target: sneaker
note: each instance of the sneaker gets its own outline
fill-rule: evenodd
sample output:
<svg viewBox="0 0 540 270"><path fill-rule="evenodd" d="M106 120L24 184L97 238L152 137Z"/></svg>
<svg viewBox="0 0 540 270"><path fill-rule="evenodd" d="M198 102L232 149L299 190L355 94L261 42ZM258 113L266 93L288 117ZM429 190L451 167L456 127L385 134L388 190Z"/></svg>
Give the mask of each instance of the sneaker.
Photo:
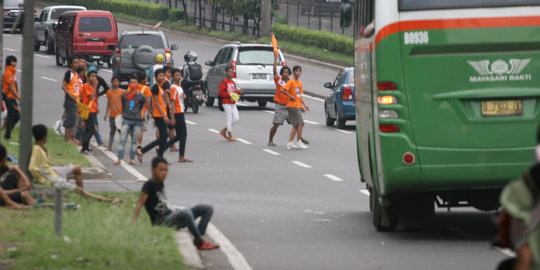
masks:
<svg viewBox="0 0 540 270"><path fill-rule="evenodd" d="M286 149L289 150L294 149L298 149L297 145L293 142L288 142L286 146Z"/></svg>
<svg viewBox="0 0 540 270"><path fill-rule="evenodd" d="M220 246L219 245L208 242L206 242L196 248L198 248L198 250L209 250L218 249Z"/></svg>
<svg viewBox="0 0 540 270"><path fill-rule="evenodd" d="M268 145L269 146L278 146L273 142L269 142Z"/></svg>
<svg viewBox="0 0 540 270"><path fill-rule="evenodd" d="M308 149L309 147L300 140L296 142L296 145L297 149Z"/></svg>

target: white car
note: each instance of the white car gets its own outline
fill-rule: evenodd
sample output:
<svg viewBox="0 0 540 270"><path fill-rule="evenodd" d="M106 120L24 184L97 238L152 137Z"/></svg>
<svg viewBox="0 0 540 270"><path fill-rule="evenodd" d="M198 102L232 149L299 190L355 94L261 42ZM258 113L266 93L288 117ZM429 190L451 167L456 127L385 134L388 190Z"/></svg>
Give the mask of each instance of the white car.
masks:
<svg viewBox="0 0 540 270"><path fill-rule="evenodd" d="M58 19L64 12L78 10L86 10L86 8L82 6L75 6L66 5L62 6L49 6L44 8L40 14L34 25L34 50L39 51L41 45L46 45L46 52L49 54L55 54L54 34L55 34L53 30L58 21Z"/></svg>

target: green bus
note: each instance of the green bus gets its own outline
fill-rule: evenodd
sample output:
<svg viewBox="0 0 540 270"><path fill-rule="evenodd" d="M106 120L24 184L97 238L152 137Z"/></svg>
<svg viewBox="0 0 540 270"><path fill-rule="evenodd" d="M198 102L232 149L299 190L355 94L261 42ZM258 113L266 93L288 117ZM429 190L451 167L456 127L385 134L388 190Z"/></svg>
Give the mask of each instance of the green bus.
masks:
<svg viewBox="0 0 540 270"><path fill-rule="evenodd" d="M350 25L354 12L355 46L356 121L358 160L361 177L370 193L370 207L375 228L379 231L392 231L401 222L415 226L425 224L434 218L435 206L445 208L469 206L486 211L499 209L498 197L503 186L510 180L519 177L535 160L536 133L540 117L540 0L358 0L352 3L342 3L342 26Z"/></svg>

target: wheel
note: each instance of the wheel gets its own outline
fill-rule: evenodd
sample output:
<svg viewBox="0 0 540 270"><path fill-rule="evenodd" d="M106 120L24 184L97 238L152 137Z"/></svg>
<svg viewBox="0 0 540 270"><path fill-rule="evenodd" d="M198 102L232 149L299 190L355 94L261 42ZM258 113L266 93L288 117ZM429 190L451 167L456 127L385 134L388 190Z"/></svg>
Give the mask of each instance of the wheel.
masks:
<svg viewBox="0 0 540 270"><path fill-rule="evenodd" d="M378 197L377 192L375 188L370 189L374 192L370 192L370 202L372 205L373 213L372 211L373 224L377 231L382 232L394 231L397 227L399 223L399 216L395 212L393 208L389 206L385 207L381 206Z"/></svg>
<svg viewBox="0 0 540 270"><path fill-rule="evenodd" d="M46 53L49 54L54 54L54 41L49 38L47 34L45 39L46 41Z"/></svg>
<svg viewBox="0 0 540 270"><path fill-rule="evenodd" d="M259 107L263 108L266 107L267 103L267 101L265 100L258 100L258 102L257 100Z"/></svg>
<svg viewBox="0 0 540 270"><path fill-rule="evenodd" d="M192 110L194 114L198 113L199 107L199 105L197 101L193 102L192 103Z"/></svg>
<svg viewBox="0 0 540 270"><path fill-rule="evenodd" d="M56 52L56 56L55 54L56 61L56 65L58 66L62 66L63 64L63 63L60 56L59 57L59 53L57 49Z"/></svg>
<svg viewBox="0 0 540 270"><path fill-rule="evenodd" d="M208 107L212 107L214 103L214 98L209 96L207 96L207 98L205 102L205 105Z"/></svg>
<svg viewBox="0 0 540 270"><path fill-rule="evenodd" d="M40 42L36 42L35 40L34 45L34 51L37 52L38 52L41 46Z"/></svg>
<svg viewBox="0 0 540 270"><path fill-rule="evenodd" d="M327 126L332 126L334 125L335 119L330 117L329 113L326 108L326 104L325 106L325 121Z"/></svg>
<svg viewBox="0 0 540 270"><path fill-rule="evenodd" d="M346 120L344 118L340 116L338 112L336 112L337 122L337 127L340 129L344 129L346 125L345 126Z"/></svg>

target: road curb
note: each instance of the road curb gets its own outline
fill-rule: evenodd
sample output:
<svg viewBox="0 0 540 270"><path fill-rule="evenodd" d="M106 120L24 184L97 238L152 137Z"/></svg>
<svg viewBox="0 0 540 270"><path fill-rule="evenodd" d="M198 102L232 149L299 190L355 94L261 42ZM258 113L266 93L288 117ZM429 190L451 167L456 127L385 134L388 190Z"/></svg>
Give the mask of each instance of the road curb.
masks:
<svg viewBox="0 0 540 270"><path fill-rule="evenodd" d="M196 269L203 269L205 268L200 257L198 252L191 239L191 238L187 232L182 230L180 230L174 233L174 237L175 241L178 246L178 249L183 258L183 263L191 268Z"/></svg>

